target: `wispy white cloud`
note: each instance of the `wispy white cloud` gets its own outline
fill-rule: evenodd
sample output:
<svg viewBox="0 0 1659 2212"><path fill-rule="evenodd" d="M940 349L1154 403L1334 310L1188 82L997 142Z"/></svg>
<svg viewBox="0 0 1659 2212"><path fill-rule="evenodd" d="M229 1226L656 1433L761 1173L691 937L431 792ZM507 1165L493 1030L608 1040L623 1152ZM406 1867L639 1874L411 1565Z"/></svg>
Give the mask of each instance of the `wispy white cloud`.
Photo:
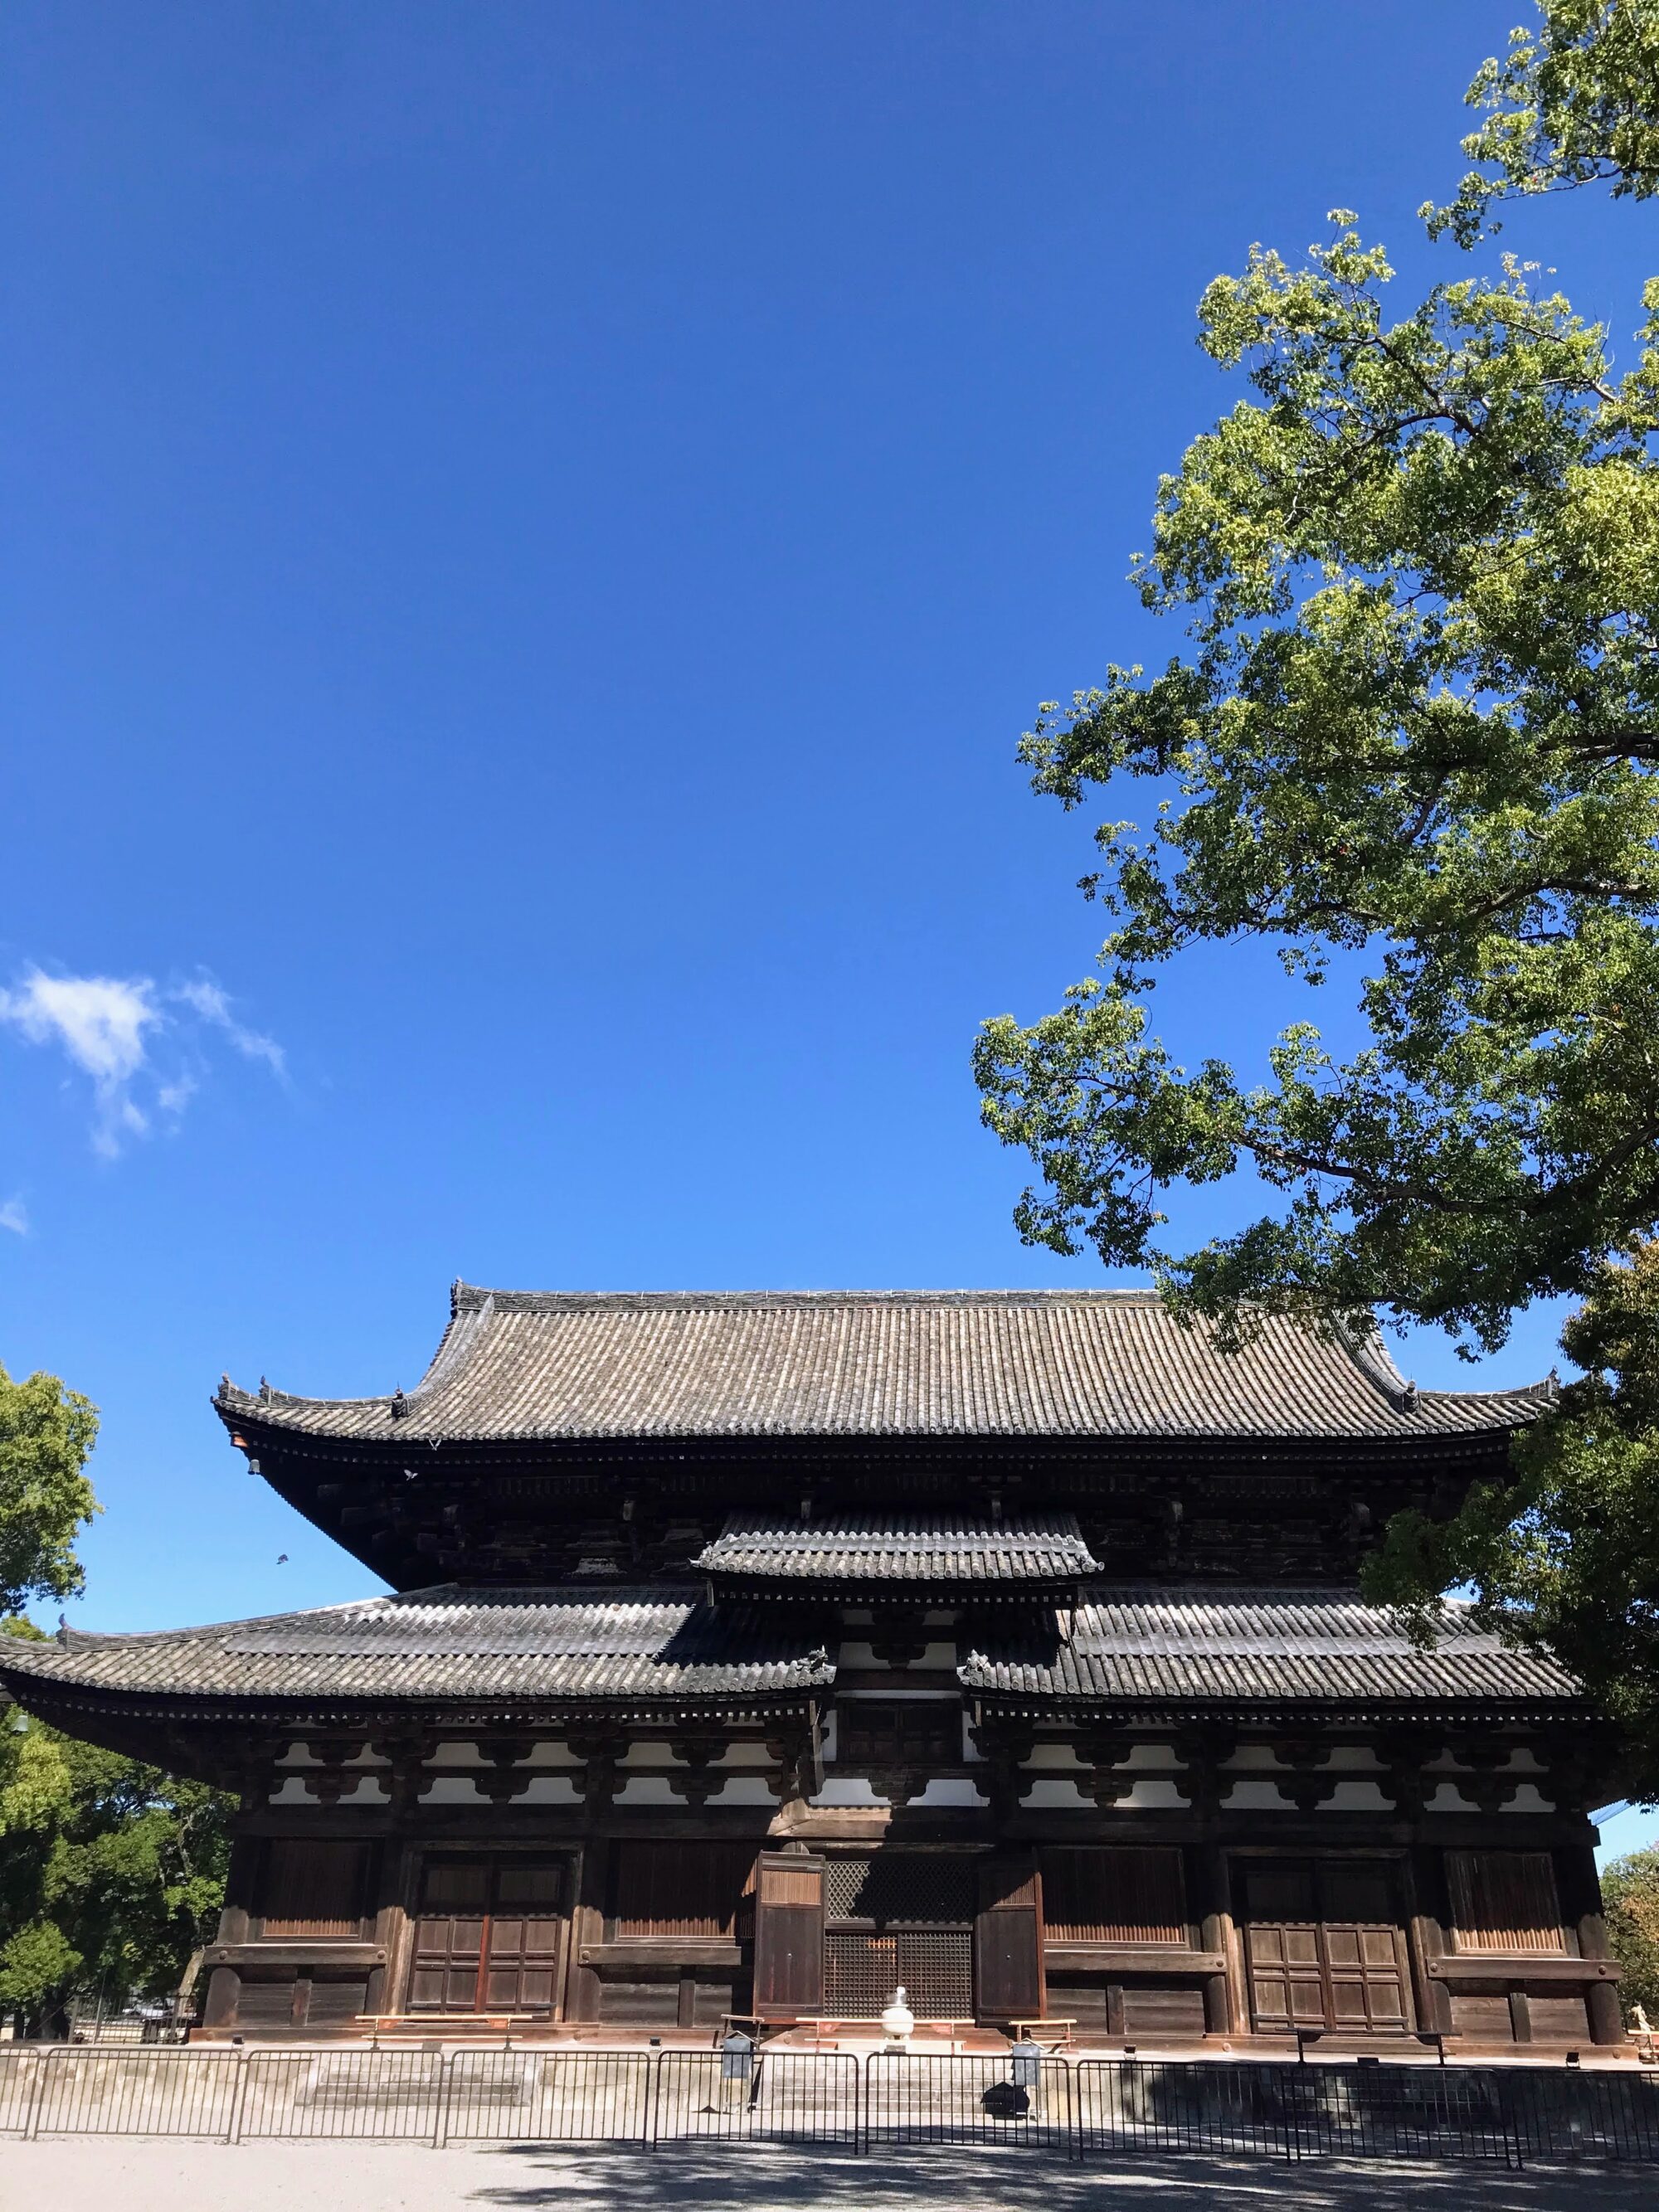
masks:
<svg viewBox="0 0 1659 2212"><path fill-rule="evenodd" d="M236 1019L231 1011L232 1002L221 986L205 975L175 987L171 996L193 1009L203 1020L222 1030L234 1048L246 1057L264 1062L278 1076L285 1074L285 1059L282 1048L270 1036L246 1027Z"/></svg>
<svg viewBox="0 0 1659 2212"><path fill-rule="evenodd" d="M0 1231L9 1231L21 1237L28 1236L30 1226L26 1208L22 1200L19 1196L0 1203Z"/></svg>
<svg viewBox="0 0 1659 2212"><path fill-rule="evenodd" d="M151 1133L158 1115L174 1122L201 1085L204 1060L201 1047L204 1030L221 1031L242 1056L261 1061L280 1078L286 1073L283 1050L273 1039L245 1027L233 1014L231 1000L216 981L206 975L164 988L151 977L57 976L31 967L12 988L0 988L0 1020L33 1044L55 1045L91 1084L94 1099L93 1145L100 1155L114 1158L128 1140ZM0 1212L0 1226L17 1227Z"/></svg>

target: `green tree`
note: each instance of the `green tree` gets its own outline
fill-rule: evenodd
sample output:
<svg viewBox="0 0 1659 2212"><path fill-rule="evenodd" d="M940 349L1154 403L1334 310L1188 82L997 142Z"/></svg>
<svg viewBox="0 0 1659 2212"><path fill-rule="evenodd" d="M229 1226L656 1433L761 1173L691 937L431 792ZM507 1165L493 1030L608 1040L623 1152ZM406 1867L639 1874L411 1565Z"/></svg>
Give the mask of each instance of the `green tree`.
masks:
<svg viewBox="0 0 1659 2212"><path fill-rule="evenodd" d="M211 1934L222 1893L232 1800L201 1784L168 1778L152 1767L78 1741L10 1707L0 1708L0 2014L10 2013L28 2033L60 2032L70 1997L80 1992L117 2009L131 1996L160 1996L175 1990L192 1951ZM5 1632L39 1635L26 1623L11 1622Z"/></svg>
<svg viewBox="0 0 1659 2212"><path fill-rule="evenodd" d="M1649 1849L1613 1861L1602 1875L1602 1893L1610 1943L1622 1968L1621 1996L1627 2013L1639 2002L1652 2023L1659 2027L1659 1850Z"/></svg>
<svg viewBox="0 0 1659 2212"><path fill-rule="evenodd" d="M42 1371L15 1382L0 1364L0 1616L17 1613L30 1598L70 1596L82 1589L85 1577L73 1548L78 1531L100 1510L84 1467L98 1435L97 1411L86 1398Z"/></svg>
<svg viewBox="0 0 1659 2212"><path fill-rule="evenodd" d="M1474 1586L1479 1618L1512 1641L1542 1645L1571 1667L1620 1725L1631 1754L1627 1786L1638 1795L1659 1795L1659 1245L1646 1244L1626 1264L1604 1264L1584 1305L1565 1325L1563 1346L1583 1374L1564 1388L1558 1407L1516 1442L1509 1482L1476 1486L1451 1520L1437 1522L1413 1511L1395 1516L1364 1575L1369 1593L1398 1608L1428 1637L1433 1594L1449 1586Z"/></svg>
<svg viewBox="0 0 1659 2212"><path fill-rule="evenodd" d="M1466 94L1468 104L1486 112L1480 129L1463 140L1463 152L1480 166L1467 176L1455 199L1443 210L1427 204L1421 211L1434 236L1449 232L1466 246L1498 227L1492 208L1508 200L1604 181L1616 197L1647 198L1659 188L1659 21L1644 0L1550 0L1537 27L1513 30L1506 56L1487 59Z"/></svg>
<svg viewBox="0 0 1659 2212"><path fill-rule="evenodd" d="M1588 1291L1601 1261L1659 1227L1659 1069L1650 1057L1659 985L1659 279L1648 286L1633 366L1615 374L1607 335L1516 263L1440 284L1404 315L1389 314L1388 259L1338 210L1334 236L1298 268L1258 249L1243 276L1217 278L1200 304L1200 343L1254 387L1159 485L1151 549L1132 572L1146 607L1184 620L1191 644L1156 675L1115 666L1101 686L1044 708L1021 746L1037 787L1070 805L1149 780L1158 801L1152 826L1107 821L1089 888L1111 917L1100 968L1042 1022L987 1024L975 1057L987 1121L1043 1170L1018 1216L1027 1238L1157 1271L1174 1297L1237 1328L1249 1306L1355 1321L1373 1307L1443 1323L1467 1345L1501 1344L1516 1310L1538 1296ZM1252 1084L1218 1060L1186 1071L1151 1030L1147 1003L1161 974L1185 955L1254 939L1314 994L1352 973L1368 1042L1344 1057L1298 1022L1267 1046L1268 1080ZM1164 1248L1160 1196L1172 1183L1212 1184L1249 1164L1280 1203L1237 1235L1184 1255ZM1659 26L1659 0L1625 0L1620 10Z"/></svg>
<svg viewBox="0 0 1659 2212"><path fill-rule="evenodd" d="M1188 644L1157 673L1112 666L1099 686L1043 707L1021 745L1036 788L1072 807L1149 787L1154 818L1103 822L1089 890L1109 917L1098 969L1037 1024L987 1023L975 1055L986 1121L1041 1169L1015 1217L1026 1240L1152 1270L1177 1311L1209 1317L1234 1341L1267 1310L1360 1326L1371 1312L1442 1325L1466 1353L1503 1344L1516 1313L1540 1297L1584 1297L1566 1346L1589 1373L1518 1453L1513 1483L1478 1492L1450 1527L1396 1523L1368 1585L1424 1622L1434 1591L1467 1579L1507 1633L1544 1640L1583 1673L1632 1729L1636 1788L1659 1794L1659 1555L1658 1390L1659 1006L1659 278L1646 283L1631 365L1619 368L1609 334L1515 259L1463 270L1398 313L1387 258L1343 210L1301 266L1262 249L1201 300L1199 343L1250 388L1158 487L1150 549L1131 572L1146 607L1185 623ZM1486 116L1468 148L1481 166L1429 226L1475 246L1507 200L1596 181L1639 199L1659 185L1659 0L1541 0L1539 26L1480 72L1469 96ZM1306 1019L1264 1041L1265 1080L1214 1059L1184 1068L1153 1030L1149 1005L1158 980L1184 958L1249 942L1270 946L1311 1006L1350 982L1362 1041L1338 1050ZM1165 1240L1164 1193L1215 1182L1252 1169L1273 1197L1244 1229L1184 1252Z"/></svg>

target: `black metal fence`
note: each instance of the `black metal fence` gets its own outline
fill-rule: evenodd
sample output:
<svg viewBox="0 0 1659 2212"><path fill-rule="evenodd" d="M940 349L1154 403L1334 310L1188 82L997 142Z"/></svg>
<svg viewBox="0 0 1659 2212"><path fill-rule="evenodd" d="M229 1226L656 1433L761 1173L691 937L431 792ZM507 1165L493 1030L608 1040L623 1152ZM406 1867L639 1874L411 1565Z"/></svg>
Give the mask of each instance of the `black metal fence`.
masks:
<svg viewBox="0 0 1659 2212"><path fill-rule="evenodd" d="M652 2141L659 2143L699 2139L779 2141L837 2145L854 2151L861 2148L863 2116L862 2069L854 2053L762 2048L755 2051L661 2051L656 2068Z"/></svg>
<svg viewBox="0 0 1659 2212"><path fill-rule="evenodd" d="M1078 2152L1072 2068L1029 2045L1002 2054L938 2054L879 2051L866 2059L864 2075L865 2142L870 2147L926 2143L994 2142L1061 2149L1074 2154Z"/></svg>
<svg viewBox="0 0 1659 2212"><path fill-rule="evenodd" d="M1011 2144L1082 2160L1150 2152L1274 2158L1537 2162L1597 2159L1659 2165L1659 2078L1632 2069L1063 2058L1026 2045L994 2054L793 2050L633 2051L516 2046L444 2051L436 2042L419 2046L104 2048L70 2045L0 2047L0 2134L193 2136L229 2142L280 2138L544 2142L608 2142L662 2148L694 2142L812 2143L857 2153L925 2144Z"/></svg>

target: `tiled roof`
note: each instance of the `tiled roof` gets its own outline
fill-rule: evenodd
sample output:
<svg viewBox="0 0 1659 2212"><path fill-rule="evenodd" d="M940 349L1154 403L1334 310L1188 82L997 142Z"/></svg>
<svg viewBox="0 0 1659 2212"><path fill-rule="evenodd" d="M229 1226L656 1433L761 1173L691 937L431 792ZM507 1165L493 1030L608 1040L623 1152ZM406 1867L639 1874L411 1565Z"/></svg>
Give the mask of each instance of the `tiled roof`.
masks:
<svg viewBox="0 0 1659 2212"><path fill-rule="evenodd" d="M275 1713L288 1706L626 1707L644 1713L702 1703L730 1711L776 1705L830 1689L836 1665L814 1643L817 1626L775 1623L745 1606L708 1607L687 1588L487 1590L448 1587L304 1613L155 1634L96 1636L73 1631L59 1644L0 1640L0 1685L27 1704L32 1692L185 1716L214 1704ZM1420 1709L1574 1710L1581 1695L1571 1678L1540 1655L1506 1648L1451 1606L1435 1649L1418 1651L1382 1613L1348 1594L1328 1597L1307 1591L1117 1590L1086 1589L1070 1642L997 1631L957 1670L969 1694L1039 1712L1055 1705L1152 1710L1333 1708L1402 1713Z"/></svg>
<svg viewBox="0 0 1659 2212"><path fill-rule="evenodd" d="M762 1513L736 1513L693 1563L719 1577L791 1583L989 1586L998 1589L1070 1582L1100 1571L1083 1540L1075 1516L1068 1512L1030 1513L1012 1522L990 1524L960 1516L897 1511L887 1513L842 1512L808 1524Z"/></svg>
<svg viewBox="0 0 1659 2212"><path fill-rule="evenodd" d="M834 1667L811 1636L738 1608L710 1609L698 1591L684 1588L492 1591L451 1586L287 1615L144 1635L68 1634L64 1643L0 1642L0 1680L25 1698L29 1678L79 1690L175 1699L439 1700L580 1701L775 1698L809 1692L833 1680Z"/></svg>
<svg viewBox="0 0 1659 2212"><path fill-rule="evenodd" d="M1505 1429L1534 1419L1547 1390L1416 1393L1376 1343L1351 1347L1285 1318L1267 1317L1243 1351L1224 1353L1205 1327L1183 1328L1151 1292L1118 1291L584 1294L489 1291L457 1284L449 1328L425 1377L408 1396L326 1401L225 1386L216 1401L225 1419L354 1440L604 1439L696 1437L1413 1437Z"/></svg>
<svg viewBox="0 0 1659 2212"><path fill-rule="evenodd" d="M1212 1597L1194 1590L1141 1591L1095 1588L1079 1607L1071 1641L1042 1644L1005 1636L969 1656L960 1671L964 1687L998 1698L1129 1705L1356 1704L1366 1706L1574 1703L1582 1694L1573 1679L1542 1654L1514 1649L1469 1623L1466 1607L1448 1604L1434 1647L1419 1650L1382 1610L1367 1606L1352 1592L1326 1596L1303 1590L1230 1591Z"/></svg>

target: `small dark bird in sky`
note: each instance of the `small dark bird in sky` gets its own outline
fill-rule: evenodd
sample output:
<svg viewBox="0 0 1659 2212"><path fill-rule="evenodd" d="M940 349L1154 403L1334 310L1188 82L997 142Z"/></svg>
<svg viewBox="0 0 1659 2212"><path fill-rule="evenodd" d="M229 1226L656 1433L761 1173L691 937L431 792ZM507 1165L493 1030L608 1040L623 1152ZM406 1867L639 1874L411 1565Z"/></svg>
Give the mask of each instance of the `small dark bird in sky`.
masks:
<svg viewBox="0 0 1659 2212"><path fill-rule="evenodd" d="M285 1553L278 1555L276 1564L281 1565L288 1563L289 1555Z"/></svg>

